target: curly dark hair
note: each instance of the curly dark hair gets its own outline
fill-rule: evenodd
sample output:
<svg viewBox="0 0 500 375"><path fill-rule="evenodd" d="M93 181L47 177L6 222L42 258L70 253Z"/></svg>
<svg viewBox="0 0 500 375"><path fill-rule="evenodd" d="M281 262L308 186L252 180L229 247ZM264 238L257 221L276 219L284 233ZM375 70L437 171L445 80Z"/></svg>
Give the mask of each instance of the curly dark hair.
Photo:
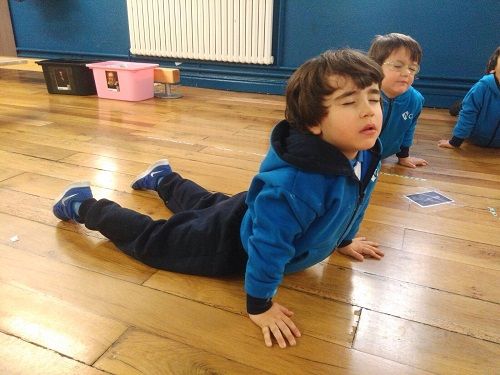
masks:
<svg viewBox="0 0 500 375"><path fill-rule="evenodd" d="M496 48L496 49L490 57L487 63L486 68L486 72L487 74L494 70L497 64L497 61L500 55L500 46Z"/></svg>

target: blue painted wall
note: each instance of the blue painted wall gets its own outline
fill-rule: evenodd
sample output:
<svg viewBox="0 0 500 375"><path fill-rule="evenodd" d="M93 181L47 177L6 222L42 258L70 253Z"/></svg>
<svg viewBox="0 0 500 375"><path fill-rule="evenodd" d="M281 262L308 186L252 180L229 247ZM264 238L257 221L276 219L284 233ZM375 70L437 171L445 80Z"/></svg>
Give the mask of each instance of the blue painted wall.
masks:
<svg viewBox="0 0 500 375"><path fill-rule="evenodd" d="M180 61L182 83L186 85L255 92L282 93L287 79L294 69L307 59L329 48L349 47L367 50L374 35L392 32L399 32L411 35L421 43L424 53L421 73L414 85L426 96L426 106L437 107L447 107L455 100L462 97L470 87L482 76L487 58L500 42L498 17L500 10L500 0L470 0L459 2L451 0L275 0L274 50L275 64L268 66ZM174 62L168 59L161 60L129 55L129 39L126 0L9 0L10 9L19 56L48 58L73 57L96 59L120 59L136 61L153 61L170 67Z"/></svg>
<svg viewBox="0 0 500 375"><path fill-rule="evenodd" d="M94 0L28 0L20 1L9 0L9 5L18 55L22 56L59 57L70 56L115 57L127 58L129 46L128 22L126 5L124 0L108 0L104 1Z"/></svg>

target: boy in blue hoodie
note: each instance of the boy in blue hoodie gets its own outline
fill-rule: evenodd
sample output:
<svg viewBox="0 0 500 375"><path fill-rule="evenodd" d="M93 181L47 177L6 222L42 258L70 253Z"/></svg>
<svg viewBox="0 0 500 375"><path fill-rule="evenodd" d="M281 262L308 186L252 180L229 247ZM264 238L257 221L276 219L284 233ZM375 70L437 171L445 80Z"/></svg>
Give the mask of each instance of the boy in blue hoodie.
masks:
<svg viewBox="0 0 500 375"><path fill-rule="evenodd" d="M383 75L379 65L360 52L347 49L327 52L304 63L290 78L286 94L286 119L278 123L272 132L270 148L248 191L230 197L220 193L212 193L174 172L166 160L156 162L134 180L132 188L138 190L154 190L174 214L167 220L157 221L105 199L94 200L88 183L71 184L56 201L52 211L60 219L83 223L89 229L99 231L125 253L153 267L183 273L211 276L244 273L248 313L251 320L261 328L266 346L272 346L273 337L281 348L295 344L300 332L291 319L293 312L272 300L285 274L302 270L323 260L336 250L361 260L367 255L379 259L383 254L376 243L355 237L379 172L381 147L378 137L382 123L380 85Z"/></svg>
<svg viewBox="0 0 500 375"><path fill-rule="evenodd" d="M469 91L462 102L462 107L459 114L459 118L453 130L452 137L450 140L440 140L437 146L445 148L459 148L465 139L478 146L500 148L500 47L497 47L489 59L487 66L487 74L480 79Z"/></svg>
<svg viewBox="0 0 500 375"><path fill-rule="evenodd" d="M382 83L383 117L383 123L380 138L383 148L382 158L384 159L392 155L397 154L399 164L408 167L413 168L429 164L423 159L409 156L409 150L412 144L417 120L422 110L424 99L420 92L412 87L415 77L419 73L422 56L422 50L418 42L409 36L397 33L392 33L385 35L376 35L367 54L381 65L384 75Z"/></svg>

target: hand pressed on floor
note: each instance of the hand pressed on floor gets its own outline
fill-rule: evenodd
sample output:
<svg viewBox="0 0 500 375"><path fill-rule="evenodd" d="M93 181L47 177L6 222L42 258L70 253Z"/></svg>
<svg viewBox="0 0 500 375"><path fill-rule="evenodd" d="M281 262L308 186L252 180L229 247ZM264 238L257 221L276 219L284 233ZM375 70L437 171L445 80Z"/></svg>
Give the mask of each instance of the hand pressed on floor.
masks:
<svg viewBox="0 0 500 375"><path fill-rule="evenodd" d="M450 140L441 140L439 141L438 142L438 147L445 148L454 149L455 147L450 144L449 141Z"/></svg>
<svg viewBox="0 0 500 375"><path fill-rule="evenodd" d="M400 158L398 162L400 165L405 166L411 168L415 168L418 166L427 166L428 164L429 163L425 160L420 158L412 157L407 157L405 158Z"/></svg>
<svg viewBox="0 0 500 375"><path fill-rule="evenodd" d="M290 318L294 313L285 307L273 301L273 304L271 308L263 313L254 315L249 314L250 319L261 328L266 346L271 347L272 345L272 336L276 340L280 348L285 348L287 345L287 341L290 346L296 345L296 337L300 337L301 333Z"/></svg>
<svg viewBox="0 0 500 375"><path fill-rule="evenodd" d="M351 244L341 248L338 248L337 252L338 251L343 254L351 257L357 260L363 261L366 255L367 256L380 260L384 255L383 251L378 248L379 244L375 242L366 240L366 237L359 237L353 239Z"/></svg>

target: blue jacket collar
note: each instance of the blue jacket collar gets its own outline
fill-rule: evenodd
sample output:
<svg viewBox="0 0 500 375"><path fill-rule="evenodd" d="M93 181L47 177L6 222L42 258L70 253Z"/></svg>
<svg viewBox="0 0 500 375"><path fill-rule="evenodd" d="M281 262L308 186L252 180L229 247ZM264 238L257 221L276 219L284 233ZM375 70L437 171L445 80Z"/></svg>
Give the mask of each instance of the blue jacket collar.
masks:
<svg viewBox="0 0 500 375"><path fill-rule="evenodd" d="M324 141L318 136L308 133L302 133L291 127L287 121L283 120L274 127L271 137L271 145L280 158L290 164L302 170L316 173L351 176L354 175L352 167L349 161L342 152L332 145ZM369 151L378 159L381 153L381 144L378 138L376 144Z"/></svg>

